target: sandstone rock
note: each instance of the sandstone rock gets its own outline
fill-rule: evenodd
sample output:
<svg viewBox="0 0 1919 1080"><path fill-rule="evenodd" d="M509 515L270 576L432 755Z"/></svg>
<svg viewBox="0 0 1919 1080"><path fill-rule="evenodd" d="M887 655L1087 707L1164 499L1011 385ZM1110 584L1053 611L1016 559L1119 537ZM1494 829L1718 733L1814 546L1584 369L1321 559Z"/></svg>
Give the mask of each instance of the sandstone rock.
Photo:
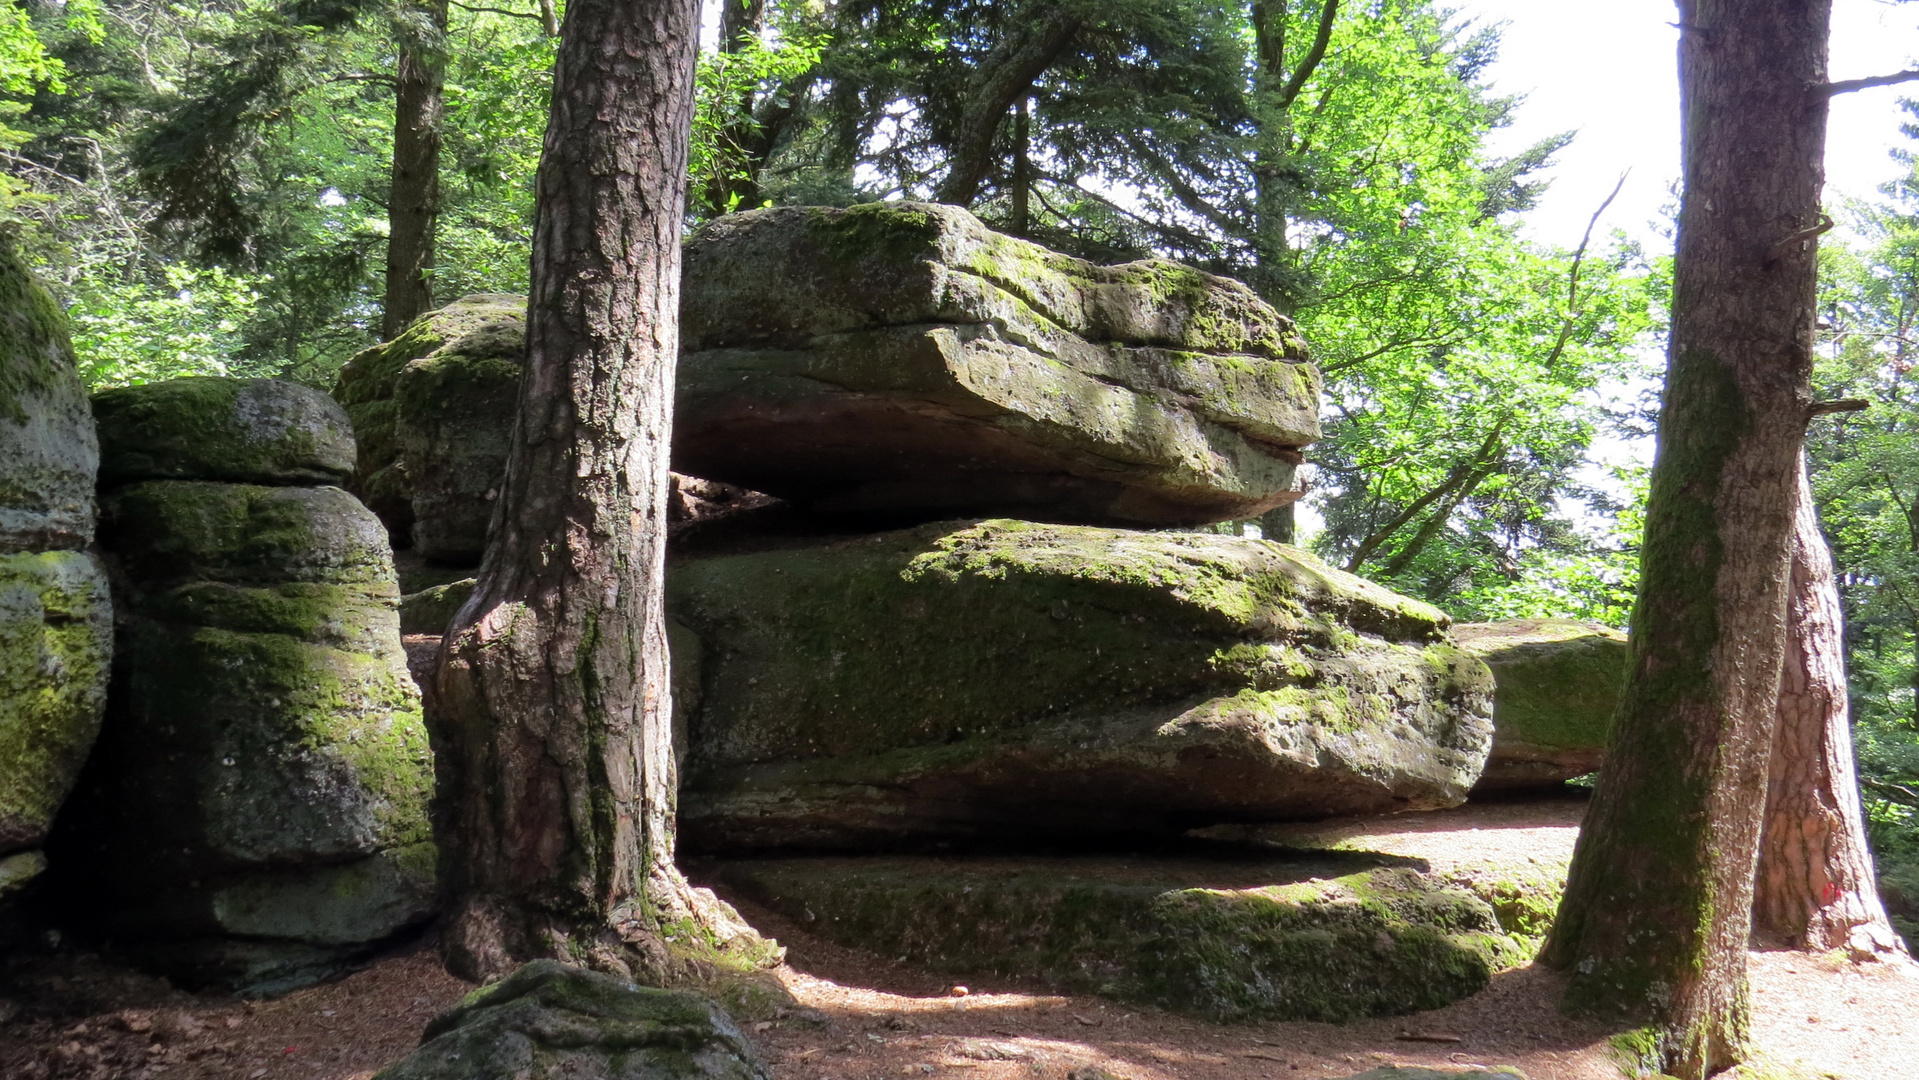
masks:
<svg viewBox="0 0 1919 1080"><path fill-rule="evenodd" d="M1460 646L1486 662L1495 676L1494 741L1485 772L1474 791L1508 791L1549 787L1597 770L1603 761L1613 716L1627 672L1629 655L1626 634L1594 624L1561 619L1535 619L1459 625L1454 630Z"/></svg>
<svg viewBox="0 0 1919 1080"><path fill-rule="evenodd" d="M0 555L0 855L35 846L44 838L59 808L75 784L101 725L113 640L111 601L105 572L93 555L78 550Z"/></svg>
<svg viewBox="0 0 1919 1080"><path fill-rule="evenodd" d="M845 209L790 207L727 215L687 242L673 455L676 470L839 512L900 517L1003 513L1058 520L1164 525L1247 518L1292 500L1296 448L1316 440L1319 380L1292 325L1240 284L1159 259L1102 268L986 229L964 209L891 202Z"/></svg>
<svg viewBox="0 0 1919 1080"><path fill-rule="evenodd" d="M93 493L98 451L86 394L80 379L64 319L57 305L10 251L0 252L0 555L19 551L79 549L91 542L94 522Z"/></svg>
<svg viewBox="0 0 1919 1080"><path fill-rule="evenodd" d="M195 377L114 389L95 395L93 406L101 443L100 479L103 486L153 479L182 479L274 484L322 484L342 481L353 469L355 450L352 424L340 406L319 391L280 380Z"/></svg>
<svg viewBox="0 0 1919 1080"><path fill-rule="evenodd" d="M403 634L421 634L440 635L470 596L477 583L477 579L469 577L458 581L430 587L402 597L399 608L400 627Z"/></svg>
<svg viewBox="0 0 1919 1080"><path fill-rule="evenodd" d="M990 520L976 525L939 525L805 548L677 560L668 574L668 611L702 641L701 702L691 724L680 819L684 846L712 850L916 843L939 838L1160 834L1217 822L1300 818L1457 805L1481 770L1491 739L1491 678L1483 664L1450 645L1444 614L1278 544L1211 534L1164 534Z"/></svg>
<svg viewBox="0 0 1919 1080"><path fill-rule="evenodd" d="M413 486L407 468L403 465L397 388L402 370L413 361L432 358L508 362L517 369L524 346L525 297L505 294L478 294L461 298L422 318L393 340L354 355L342 369L332 393L353 420L359 453L349 486L385 523L399 548L411 544ZM489 414L498 409L489 402Z"/></svg>
<svg viewBox="0 0 1919 1080"><path fill-rule="evenodd" d="M477 565L484 552L487 529L503 477L510 436L515 424L522 359L518 345L501 355L476 347L470 334L425 357L408 363L396 377L396 431L411 495L413 547L427 558L460 565ZM487 344L500 344L523 332L517 324L502 324L476 333Z"/></svg>
<svg viewBox="0 0 1919 1080"><path fill-rule="evenodd" d="M770 859L721 863L716 872L731 888L830 940L894 957L950 977L1026 977L1065 992L1092 993L1220 1021L1279 1020L1344 1021L1441 1007L1482 990L1493 972L1525 962L1535 943L1507 933L1486 901L1401 861L1356 852L1286 857L1200 850L1188 856L991 857L979 856Z"/></svg>
<svg viewBox="0 0 1919 1080"><path fill-rule="evenodd" d="M767 1080L744 1036L716 1005L694 993L642 987L547 959L528 964L501 982L478 991L428 1026L418 1051L378 1074L375 1080L714 1080Z"/></svg>
<svg viewBox="0 0 1919 1080"><path fill-rule="evenodd" d="M398 590L383 527L374 515L342 489L155 479L103 494L101 540L115 566L119 614L113 688L101 739L50 842L56 884L81 923L132 957L185 982L273 993L332 974L377 943L431 915L434 886L427 817L432 767L417 690L406 670L397 617Z"/></svg>

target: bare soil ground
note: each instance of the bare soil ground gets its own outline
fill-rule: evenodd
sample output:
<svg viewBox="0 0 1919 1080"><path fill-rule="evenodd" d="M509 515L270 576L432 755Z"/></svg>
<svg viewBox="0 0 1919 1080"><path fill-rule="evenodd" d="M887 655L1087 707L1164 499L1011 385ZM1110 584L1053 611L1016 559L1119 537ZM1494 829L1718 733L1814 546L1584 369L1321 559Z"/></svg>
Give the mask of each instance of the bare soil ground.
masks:
<svg viewBox="0 0 1919 1080"><path fill-rule="evenodd" d="M772 1074L781 1080L851 1080L927 1076L991 1080L1097 1080L1102 1075L1130 1080L1322 1080L1392 1063L1460 1070L1475 1065L1516 1067L1533 1080L1613 1080L1622 1074L1607 1048L1608 1029L1558 1015L1559 977L1532 967L1504 973L1479 995L1439 1011L1348 1024L1258 1023L1226 1026L1018 985L973 985L960 997L947 980L817 938L771 913L743 904L743 914L789 947L788 965L779 973L799 1007L747 1026ZM440 970L429 942L418 942L343 979L262 1003L184 993L83 951L45 947L17 952L0 965L0 1076L10 1080L362 1080L410 1051L426 1021L471 989ZM1767 1070L1754 1075L1906 1080L1919 1072L1919 975L1911 965L1868 965L1797 953L1753 954L1754 1036ZM1429 860L1437 871L1522 861L1564 863L1576 832L1579 803L1476 805L1442 813L1260 830L1260 835L1290 842L1362 847Z"/></svg>

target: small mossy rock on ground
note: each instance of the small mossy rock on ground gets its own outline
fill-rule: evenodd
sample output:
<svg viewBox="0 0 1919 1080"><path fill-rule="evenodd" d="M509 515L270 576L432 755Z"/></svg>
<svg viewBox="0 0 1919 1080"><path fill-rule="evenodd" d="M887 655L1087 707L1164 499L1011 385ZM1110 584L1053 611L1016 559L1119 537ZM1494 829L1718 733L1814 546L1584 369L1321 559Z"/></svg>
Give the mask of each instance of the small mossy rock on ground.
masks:
<svg viewBox="0 0 1919 1080"><path fill-rule="evenodd" d="M105 571L94 554L78 551L0 554L0 856L35 846L43 840L74 784L100 730L114 641L110 591Z"/></svg>
<svg viewBox="0 0 1919 1080"><path fill-rule="evenodd" d="M458 356L478 360L512 361L516 369L524 349L525 296L506 294L477 294L464 297L422 317L396 338L354 355L343 367L331 393L352 419L358 443L357 461L348 486L383 520L399 548L411 543L413 486L402 458L397 387L402 370L415 360Z"/></svg>
<svg viewBox="0 0 1919 1080"><path fill-rule="evenodd" d="M352 423L340 405L317 390L282 380L192 377L102 391L92 399L101 452L100 479L102 487L152 479L183 479L265 484L325 484L343 481L353 469L355 447Z"/></svg>
<svg viewBox="0 0 1919 1080"><path fill-rule="evenodd" d="M129 484L102 495L101 539L114 568L119 614L112 690L102 736L48 845L56 860L52 880L84 925L129 955L182 980L266 993L329 975L389 936L431 916L434 885L427 816L433 770L416 687L407 672L398 623L398 591L383 525L342 489L161 480Z"/></svg>
<svg viewBox="0 0 1919 1080"><path fill-rule="evenodd" d="M50 295L36 282L9 247L0 248L0 554L24 551L81 549L92 541L94 521L93 497L98 453L92 418L69 338L65 316Z"/></svg>
<svg viewBox="0 0 1919 1080"><path fill-rule="evenodd" d="M998 520L940 524L809 547L675 559L668 572L668 612L700 641L699 706L690 721L680 818L682 843L693 850L869 846L947 839L1167 833L1224 821L1299 819L1457 805L1480 773L1491 738L1491 677L1482 663L1451 646L1443 613L1273 542L1212 534L1168 534Z"/></svg>
<svg viewBox="0 0 1919 1080"><path fill-rule="evenodd" d="M399 608L400 626L403 634L442 635L454 616L470 597L477 584L477 578L468 577L457 581L430 587L402 597Z"/></svg>
<svg viewBox="0 0 1919 1080"><path fill-rule="evenodd" d="M1220 1021L1268 1019L1338 1021L1438 1008L1482 990L1494 972L1525 961L1530 944L1507 935L1487 903L1401 861L1369 856L1157 855L1042 857L886 857L743 860L719 864L712 872L740 894L787 916L822 937L951 976L1034 980L1066 992L1089 992Z"/></svg>
<svg viewBox="0 0 1919 1080"><path fill-rule="evenodd" d="M673 453L675 470L790 499L822 511L910 519L998 514L1108 524L1177 525L1250 517L1292 500L1297 448L1318 439L1319 378L1293 325L1240 284L1161 259L1101 267L989 230L963 208L887 202L849 208L787 207L727 215L698 231L686 245Z"/></svg>
<svg viewBox="0 0 1919 1080"><path fill-rule="evenodd" d="M530 962L503 981L474 992L463 1003L431 1022L416 1053L376 1075L375 1080L768 1080L745 1037L718 1006L697 994L644 987L549 960Z"/></svg>
<svg viewBox="0 0 1919 1080"><path fill-rule="evenodd" d="M1529 619L1457 625L1453 630L1460 647L1485 661L1495 676L1494 741L1485 772L1474 791L1515 791L1550 787L1597 770L1603 761L1613 718L1630 664L1626 634L1595 624L1565 619Z"/></svg>
<svg viewBox="0 0 1919 1080"><path fill-rule="evenodd" d="M449 564L477 565L484 553L487 531L504 473L509 441L515 425L524 348L516 342L523 332L518 324L503 324L455 340L431 354L406 364L395 382L396 432L411 498L413 546L422 556Z"/></svg>

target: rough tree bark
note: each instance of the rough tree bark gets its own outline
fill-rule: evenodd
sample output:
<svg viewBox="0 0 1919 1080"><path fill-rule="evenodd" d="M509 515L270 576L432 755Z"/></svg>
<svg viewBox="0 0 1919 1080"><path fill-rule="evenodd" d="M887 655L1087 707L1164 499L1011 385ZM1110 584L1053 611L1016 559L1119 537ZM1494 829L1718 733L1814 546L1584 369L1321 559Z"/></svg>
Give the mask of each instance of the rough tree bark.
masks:
<svg viewBox="0 0 1919 1080"><path fill-rule="evenodd" d="M1680 69L1684 170L1668 368L1632 633L1632 669L1614 727L1612 746L1576 849L1567 890L1541 960L1569 970L1568 1007L1657 1024L1658 1055L1666 1072L1696 1080L1742 1059L1749 1022L1745 974L1754 882L1785 643L1794 496L1810 396L1816 254L1826 106L1824 95L1830 0L1680 0Z"/></svg>
<svg viewBox="0 0 1919 1080"><path fill-rule="evenodd" d="M432 273L435 261L435 232L440 203L439 162L441 157L445 51L448 10L446 0L426 0L405 10L415 21L400 24L395 113L394 146L388 207L389 229L382 329L382 339L392 340L432 307Z"/></svg>
<svg viewBox="0 0 1919 1080"><path fill-rule="evenodd" d="M551 956L650 981L678 977L692 961L767 960L770 949L707 891L690 889L673 864L675 777L662 597L671 388L678 341L680 239L699 14L699 0L573 0L567 6L555 70L552 108L538 178L526 366L502 494L475 594L457 618L438 668L435 719L444 879L451 914L444 939L448 967L469 979L496 976L527 959Z"/></svg>
<svg viewBox="0 0 1919 1080"><path fill-rule="evenodd" d="M1844 948L1860 959L1900 956L1904 951L1880 900L1854 769L1839 596L1830 551L1819 528L1809 480L1802 465L1797 488L1788 622L1790 631L1782 677L1766 813L1753 912L1755 932L1763 939L1816 951Z"/></svg>

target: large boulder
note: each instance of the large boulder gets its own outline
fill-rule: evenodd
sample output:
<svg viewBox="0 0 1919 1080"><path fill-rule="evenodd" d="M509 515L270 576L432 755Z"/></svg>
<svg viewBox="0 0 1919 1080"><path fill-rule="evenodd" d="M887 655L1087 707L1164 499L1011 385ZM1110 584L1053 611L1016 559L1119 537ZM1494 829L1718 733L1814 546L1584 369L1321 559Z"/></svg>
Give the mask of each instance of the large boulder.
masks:
<svg viewBox="0 0 1919 1080"><path fill-rule="evenodd" d="M501 982L480 990L428 1025L418 1051L378 1074L375 1080L714 1080L767 1080L748 1042L729 1018L714 1003L694 993L644 987L547 959L528 964Z"/></svg>
<svg viewBox="0 0 1919 1080"><path fill-rule="evenodd" d="M673 453L675 470L799 501L824 511L908 519L1001 513L1056 521L1172 525L1252 517L1293 499L1297 448L1317 439L1319 379L1292 324L1241 284L1160 259L1102 267L989 231L962 208L888 202L842 209L790 207L727 215L695 233L686 246Z"/></svg>
<svg viewBox="0 0 1919 1080"><path fill-rule="evenodd" d="M1485 772L1474 791L1503 792L1548 788L1597 770L1603 762L1612 721L1628 670L1629 650L1626 634L1596 624L1564 619L1530 619L1457 625L1453 631L1461 647L1489 664L1495 678L1494 741Z"/></svg>
<svg viewBox="0 0 1919 1080"><path fill-rule="evenodd" d="M183 980L271 993L322 977L431 914L434 886L427 804L431 793L431 763L417 691L406 670L397 617L398 590L384 527L355 497L337 487L245 484L198 478L129 482L102 492L100 536L115 573L117 642L108 712L100 740L52 840L55 880L82 924L128 953ZM258 450L257 461L295 461L308 429L295 423ZM149 472L191 476L232 471L154 452ZM105 442L132 443L103 420Z"/></svg>
<svg viewBox="0 0 1919 1080"><path fill-rule="evenodd" d="M94 525L93 495L98 451L86 394L59 307L10 251L0 251L0 554L24 551L81 549L91 542Z"/></svg>
<svg viewBox="0 0 1919 1080"><path fill-rule="evenodd" d="M918 856L752 859L722 864L711 871L740 894L776 911L826 939L959 978L1021 978L1061 991L1097 994L1219 1021L1276 1020L1344 1021L1441 1007L1484 989L1492 973L1528 960L1536 940L1502 924L1497 907L1468 889L1405 861L1350 851L1307 855L1199 849L1184 855Z"/></svg>
<svg viewBox="0 0 1919 1080"><path fill-rule="evenodd" d="M0 250L0 903L38 876L48 864L39 846L73 785L97 734L104 709L112 646L111 599L103 566L88 550L95 532L94 484L99 455L91 413L60 308L9 250Z"/></svg>
<svg viewBox="0 0 1919 1080"><path fill-rule="evenodd" d="M969 525L942 524L808 547L677 559L668 572L668 610L698 644L675 640L676 663L700 668L675 680L699 690L690 714L680 822L686 847L715 850L908 844L975 837L1142 836L1207 824L1434 808L1458 804L1481 771L1491 740L1492 678L1482 663L1451 645L1444 614L1274 542L1212 534L1145 533L998 520Z"/></svg>
<svg viewBox="0 0 1919 1080"><path fill-rule="evenodd" d="M323 393L298 384L276 380L217 377L191 377L108 390L94 397L93 408L101 443L100 482L104 486L154 479L192 479L264 484L328 484L343 481L354 467L355 449L352 423L342 408Z"/></svg>
<svg viewBox="0 0 1919 1080"><path fill-rule="evenodd" d="M38 845L47 834L55 815L75 783L98 732L105 703L112 642L111 600L106 576L95 555L77 550L0 555L0 856Z"/></svg>
<svg viewBox="0 0 1919 1080"><path fill-rule="evenodd" d="M516 395L517 373L523 352L526 297L506 294L478 294L464 297L422 317L396 338L355 355L343 366L332 392L352 419L358 446L357 461L348 487L385 522L397 548L411 545L414 521L414 475L419 465L403 459L401 372L417 360L449 372L470 368L491 375L503 364L512 368L514 375L500 392L500 400L483 400L479 407L490 417L507 410L507 423L497 431L474 430L486 443L503 449ZM427 424L430 434L414 436L428 444L444 443L445 412L440 406L415 394L412 420ZM451 389L470 402L473 388L451 384L444 374L420 383ZM483 485L497 484L503 455L490 466L481 466ZM478 515L482 541L486 522L483 513ZM454 456L471 460L463 447Z"/></svg>
<svg viewBox="0 0 1919 1080"><path fill-rule="evenodd" d="M504 473L509 441L517 413L523 332L520 324L500 321L457 339L433 353L405 365L395 381L396 430L411 496L413 549L426 558L457 565L477 565L483 555L487 531Z"/></svg>

